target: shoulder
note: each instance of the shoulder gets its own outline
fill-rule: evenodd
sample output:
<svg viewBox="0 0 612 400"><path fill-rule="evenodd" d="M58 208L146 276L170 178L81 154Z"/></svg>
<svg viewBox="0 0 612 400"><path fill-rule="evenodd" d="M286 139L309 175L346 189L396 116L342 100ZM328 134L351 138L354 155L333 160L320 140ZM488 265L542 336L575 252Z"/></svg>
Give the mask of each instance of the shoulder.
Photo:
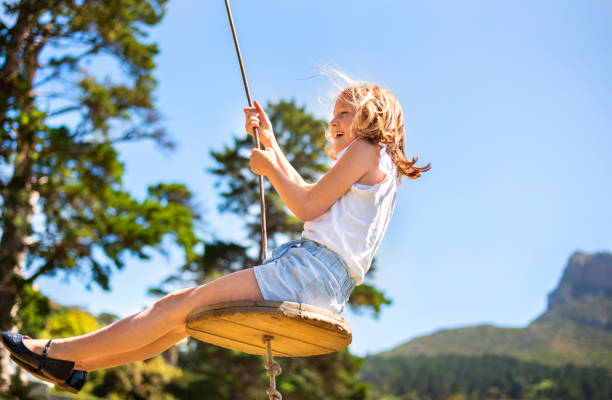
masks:
<svg viewBox="0 0 612 400"><path fill-rule="evenodd" d="M359 139L352 144L347 150L345 155L340 160L346 159L346 164L350 164L351 168L356 168L362 172L359 176L360 179L378 170L378 167L381 160L381 146L362 139Z"/></svg>
<svg viewBox="0 0 612 400"><path fill-rule="evenodd" d="M378 145L362 139L358 139L347 150L345 156L348 158L361 160L362 162L368 160L374 161L378 161L380 157L380 153L381 147Z"/></svg>

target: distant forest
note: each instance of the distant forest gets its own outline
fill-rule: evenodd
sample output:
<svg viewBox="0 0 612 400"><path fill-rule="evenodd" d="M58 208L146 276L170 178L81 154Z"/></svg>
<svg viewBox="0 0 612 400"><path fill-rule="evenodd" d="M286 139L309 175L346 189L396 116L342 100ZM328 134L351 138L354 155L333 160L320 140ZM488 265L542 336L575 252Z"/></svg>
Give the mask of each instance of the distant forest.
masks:
<svg viewBox="0 0 612 400"><path fill-rule="evenodd" d="M380 400L435 400L450 399L454 400L505 399L572 399L607 400L612 399L612 382L610 371L604 368L567 366L557 367L544 365L534 362L521 361L514 358L494 355L472 356L450 355L442 355L433 357L399 357L371 358L366 362L361 378L366 382L372 384L370 398Z"/></svg>

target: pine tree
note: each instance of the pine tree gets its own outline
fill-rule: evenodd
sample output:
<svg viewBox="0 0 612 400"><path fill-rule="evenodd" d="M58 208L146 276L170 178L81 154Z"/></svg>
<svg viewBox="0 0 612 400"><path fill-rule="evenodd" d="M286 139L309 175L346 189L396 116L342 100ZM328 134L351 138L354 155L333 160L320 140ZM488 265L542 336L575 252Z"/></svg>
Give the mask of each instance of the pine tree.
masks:
<svg viewBox="0 0 612 400"><path fill-rule="evenodd" d="M148 139L167 149L173 145L159 124L159 117L151 97L157 83L152 75L157 46L147 42L147 29L159 23L164 14L165 0L86 0L22 0L3 2L3 12L0 16L0 299L0 328L9 329L19 318L18 308L30 297L32 285L39 276L76 272L87 285L96 284L107 290L112 270L123 267L128 254L145 259L150 256L146 249L157 247L168 233L184 250L188 260L194 257L193 248L199 241L193 232L193 220L198 217L191 206L191 194L185 186L173 183L150 186L145 200L137 200L122 185L123 165L118 158L117 144ZM104 78L93 69L88 70L88 62L101 58L122 74L120 78ZM0 365L0 384L7 379L6 353L1 350L5 362Z"/></svg>

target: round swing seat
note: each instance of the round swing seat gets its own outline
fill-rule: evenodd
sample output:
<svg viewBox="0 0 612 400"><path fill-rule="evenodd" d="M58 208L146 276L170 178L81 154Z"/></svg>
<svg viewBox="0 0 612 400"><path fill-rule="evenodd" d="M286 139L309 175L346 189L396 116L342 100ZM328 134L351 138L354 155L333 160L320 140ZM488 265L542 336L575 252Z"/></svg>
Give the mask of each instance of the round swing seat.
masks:
<svg viewBox="0 0 612 400"><path fill-rule="evenodd" d="M239 300L203 306L193 311L187 320L187 332L196 339L222 347L250 354L264 355L268 353L263 337L272 337L272 355L282 357L298 357L319 355L342 350L352 342L352 334L350 326L344 318L326 310L306 304L282 301L269 301Z"/></svg>

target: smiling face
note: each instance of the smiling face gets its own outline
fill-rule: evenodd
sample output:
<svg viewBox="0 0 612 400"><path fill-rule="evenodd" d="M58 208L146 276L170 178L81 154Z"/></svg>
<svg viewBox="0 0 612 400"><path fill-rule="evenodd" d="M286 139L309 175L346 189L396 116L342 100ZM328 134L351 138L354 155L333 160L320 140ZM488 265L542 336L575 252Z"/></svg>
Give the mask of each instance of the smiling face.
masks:
<svg viewBox="0 0 612 400"><path fill-rule="evenodd" d="M334 109L333 118L330 122L332 146L332 152L338 154L358 137L356 130L351 126L355 115L355 109L353 105L339 97L336 102Z"/></svg>

